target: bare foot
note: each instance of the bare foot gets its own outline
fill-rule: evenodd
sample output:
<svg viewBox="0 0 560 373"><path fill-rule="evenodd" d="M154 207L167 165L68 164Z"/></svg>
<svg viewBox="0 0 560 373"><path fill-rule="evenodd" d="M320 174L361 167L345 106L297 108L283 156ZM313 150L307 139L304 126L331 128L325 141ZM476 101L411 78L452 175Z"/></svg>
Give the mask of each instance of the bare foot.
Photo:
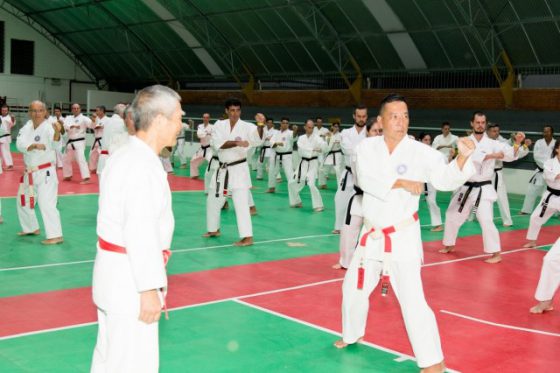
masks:
<svg viewBox="0 0 560 373"><path fill-rule="evenodd" d="M315 208L314 211L317 212L322 212L324 211L324 207L318 207L320 208Z"/></svg>
<svg viewBox="0 0 560 373"><path fill-rule="evenodd" d="M444 361L441 362L428 367L422 368L420 371L420 373L441 373L445 372L445 366Z"/></svg>
<svg viewBox="0 0 560 373"><path fill-rule="evenodd" d="M234 246L241 247L249 246L253 245L253 238L251 237L244 237L239 241L234 243Z"/></svg>
<svg viewBox="0 0 560 373"><path fill-rule="evenodd" d="M25 236L38 235L40 234L40 230L38 228L37 230L30 232L24 232L22 231L17 233L18 236Z"/></svg>
<svg viewBox="0 0 560 373"><path fill-rule="evenodd" d="M281 183L282 182L282 178L277 178L276 181L277 183Z"/></svg>
<svg viewBox="0 0 560 373"><path fill-rule="evenodd" d="M228 210L229 208L229 204L227 200L226 200L223 206L222 205L222 210Z"/></svg>
<svg viewBox="0 0 560 373"><path fill-rule="evenodd" d="M553 311L552 300L548 300L546 301L541 301L530 309L530 313L537 314L541 314L545 312Z"/></svg>
<svg viewBox="0 0 560 373"><path fill-rule="evenodd" d="M498 252L499 253L494 253L491 257L483 261L490 264L496 264L501 262L502 260L501 254Z"/></svg>
<svg viewBox="0 0 560 373"><path fill-rule="evenodd" d="M4 220L3 222L3 218L4 217L0 216L0 224L3 224Z"/></svg>
<svg viewBox="0 0 560 373"><path fill-rule="evenodd" d="M61 237L59 237L48 239L42 241L40 242L44 245L53 245L60 244L64 242L62 235Z"/></svg>
<svg viewBox="0 0 560 373"><path fill-rule="evenodd" d="M523 244L523 248L534 248L538 245L536 245L536 241L531 241L527 242L524 246Z"/></svg>
<svg viewBox="0 0 560 373"><path fill-rule="evenodd" d="M503 227L510 227L514 224L503 224Z"/></svg>
<svg viewBox="0 0 560 373"><path fill-rule="evenodd" d="M13 165L11 165L7 167L6 170L7 171L13 171Z"/></svg>
<svg viewBox="0 0 560 373"><path fill-rule="evenodd" d="M520 210L519 215L528 215L530 214L522 211L521 212Z"/></svg>
<svg viewBox="0 0 560 373"><path fill-rule="evenodd" d="M250 215L252 216L257 215L257 210L255 206L251 206L250 209Z"/></svg>
<svg viewBox="0 0 560 373"><path fill-rule="evenodd" d="M342 269L346 270L347 269L340 264L338 263L334 265L332 265L332 268L337 270Z"/></svg>
<svg viewBox="0 0 560 373"><path fill-rule="evenodd" d="M79 183L83 185L88 184L90 183L90 179L88 178L86 178L84 179Z"/></svg>
<svg viewBox="0 0 560 373"><path fill-rule="evenodd" d="M219 237L221 234L220 230L218 230L214 232L208 232L202 235L202 237L207 238L215 237Z"/></svg>
<svg viewBox="0 0 560 373"><path fill-rule="evenodd" d="M179 168L182 169L186 169L187 167L187 165L186 164L182 164L182 166L181 164Z"/></svg>
<svg viewBox="0 0 560 373"><path fill-rule="evenodd" d="M319 188L320 189L324 190L327 189L327 185L325 183L324 185L320 185Z"/></svg>
<svg viewBox="0 0 560 373"><path fill-rule="evenodd" d="M345 342L344 343L343 339L339 339L341 340L337 340L333 345L337 348L342 349L348 346L350 344ZM363 338L359 338L355 343L359 343L363 341Z"/></svg>
<svg viewBox="0 0 560 373"><path fill-rule="evenodd" d="M191 179L194 180L198 180L199 178L199 176L191 176Z"/></svg>
<svg viewBox="0 0 560 373"><path fill-rule="evenodd" d="M340 230L334 229L336 230L334 230L330 233L335 234L340 234Z"/></svg>
<svg viewBox="0 0 560 373"><path fill-rule="evenodd" d="M63 181L71 181L72 177L71 176L69 177L65 177L64 176Z"/></svg>
<svg viewBox="0 0 560 373"><path fill-rule="evenodd" d="M270 188L268 189L267 189L266 193L275 193L275 188Z"/></svg>
<svg viewBox="0 0 560 373"><path fill-rule="evenodd" d="M302 208L302 204L301 202L294 205L292 205L289 207L296 208Z"/></svg>
<svg viewBox="0 0 560 373"><path fill-rule="evenodd" d="M443 225L439 225L434 227L430 230L433 232L438 232L443 231L444 227L443 229Z"/></svg>
<svg viewBox="0 0 560 373"><path fill-rule="evenodd" d="M455 248L454 246L445 246L445 247L439 250L438 252L441 253L447 254L453 252Z"/></svg>

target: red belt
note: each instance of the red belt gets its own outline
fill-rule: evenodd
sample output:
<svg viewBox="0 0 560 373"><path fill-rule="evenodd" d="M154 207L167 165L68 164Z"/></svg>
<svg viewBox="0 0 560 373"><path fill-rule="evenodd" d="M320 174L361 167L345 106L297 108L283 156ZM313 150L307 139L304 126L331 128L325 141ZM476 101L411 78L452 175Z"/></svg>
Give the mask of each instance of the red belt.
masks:
<svg viewBox="0 0 560 373"><path fill-rule="evenodd" d="M107 150L102 150L101 149L100 154L105 155L109 155L109 151Z"/></svg>
<svg viewBox="0 0 560 373"><path fill-rule="evenodd" d="M20 179L20 183L18 193L20 196L20 200L21 206L25 207L26 201L26 192L25 187L28 186L27 193L29 197L29 206L32 210L35 205L35 195L33 185L33 175L32 177L33 172L48 168L52 166L52 162L48 162L43 164L25 169L23 174ZM27 183L25 183L25 174L29 175L28 176Z"/></svg>
<svg viewBox="0 0 560 373"><path fill-rule="evenodd" d="M384 239L384 253L383 270L381 278L382 284L382 296L387 296L389 285L389 259L392 252L392 243L390 235L398 230L397 225L384 228L380 230ZM365 270L363 266L363 258L358 269L358 280L357 289L363 289ZM361 236L360 242L360 246L365 247L370 234L374 233L377 230L373 227ZM418 212L415 212L412 217L414 222L419 221Z"/></svg>

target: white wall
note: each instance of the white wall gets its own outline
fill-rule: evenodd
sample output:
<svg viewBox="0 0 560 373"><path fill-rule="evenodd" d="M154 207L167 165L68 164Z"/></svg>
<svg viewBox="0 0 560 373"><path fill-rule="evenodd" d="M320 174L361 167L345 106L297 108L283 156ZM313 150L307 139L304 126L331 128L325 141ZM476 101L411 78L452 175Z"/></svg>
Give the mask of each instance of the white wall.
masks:
<svg viewBox="0 0 560 373"><path fill-rule="evenodd" d="M4 73L0 73L0 96L7 96L10 104L23 106L35 99L42 99L48 103L77 101L85 103L85 90L90 89L95 89L95 84L91 84L84 90L75 90L78 94L83 92L83 97L69 97L70 91L70 80L90 81L90 79L75 63L53 44L25 23L3 10L0 14L0 20L5 22ZM34 67L35 76L19 75L10 75L11 39L29 40L34 41L35 62ZM59 79L60 85L53 85L53 79Z"/></svg>

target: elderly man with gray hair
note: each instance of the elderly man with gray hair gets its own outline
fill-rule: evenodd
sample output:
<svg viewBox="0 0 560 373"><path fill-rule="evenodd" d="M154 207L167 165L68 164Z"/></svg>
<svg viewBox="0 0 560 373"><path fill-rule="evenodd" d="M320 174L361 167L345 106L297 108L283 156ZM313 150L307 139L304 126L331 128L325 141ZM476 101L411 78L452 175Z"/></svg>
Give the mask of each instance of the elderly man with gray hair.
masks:
<svg viewBox="0 0 560 373"><path fill-rule="evenodd" d="M158 323L161 313L165 308L165 295L167 286L166 265L169 256L174 224L169 183L158 156L165 146L174 146L181 127L182 113L179 94L166 87L155 85L143 89L136 96L131 106L135 132L124 145L120 147L108 158L100 183L99 209L97 219L98 242L93 277L93 299L98 309L98 336L91 368L91 372L157 372L159 365Z"/></svg>

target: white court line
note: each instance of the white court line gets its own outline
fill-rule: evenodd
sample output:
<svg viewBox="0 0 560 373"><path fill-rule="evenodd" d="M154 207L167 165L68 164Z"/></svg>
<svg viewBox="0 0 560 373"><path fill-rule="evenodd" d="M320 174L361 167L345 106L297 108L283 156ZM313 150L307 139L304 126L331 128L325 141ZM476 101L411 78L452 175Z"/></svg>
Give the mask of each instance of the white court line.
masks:
<svg viewBox="0 0 560 373"><path fill-rule="evenodd" d="M493 254L478 254L480 255L476 255L458 259L454 259L445 261L423 264L422 267L428 267L459 262L468 260L481 258L490 256ZM522 248L505 251L502 251L501 254L504 255L514 253L521 252L538 249L539 248L549 246L553 244L548 244L550 245L543 245L537 246L533 248Z"/></svg>
<svg viewBox="0 0 560 373"><path fill-rule="evenodd" d="M98 323L96 322L90 322L88 323L76 324L74 325L56 328L46 329L41 330L37 331L23 333L0 337L0 341L13 339L21 337L30 336L40 334L65 330L88 326L95 325Z"/></svg>
<svg viewBox="0 0 560 373"><path fill-rule="evenodd" d="M445 310L440 310L440 312L462 318L472 321L481 323L502 328L515 330L544 335L556 337L560 337L560 333L556 333L543 331L539 330L520 327L505 324L497 323L492 322L476 318ZM538 317L540 316L535 316Z"/></svg>
<svg viewBox="0 0 560 373"><path fill-rule="evenodd" d="M61 266L82 264L87 263L92 263L95 261L93 259L91 260L76 261L70 262L54 263L28 266L0 268L0 272L22 270L34 269L52 267ZM268 243L281 242L293 240L301 240L306 239L326 237L333 236L338 236L330 233L329 234L315 235L293 237L270 240L260 241L254 242L254 245L266 244ZM203 247L182 249L172 250L173 254L180 253L198 251L221 248L234 247L234 244L225 244L223 245L207 246Z"/></svg>

